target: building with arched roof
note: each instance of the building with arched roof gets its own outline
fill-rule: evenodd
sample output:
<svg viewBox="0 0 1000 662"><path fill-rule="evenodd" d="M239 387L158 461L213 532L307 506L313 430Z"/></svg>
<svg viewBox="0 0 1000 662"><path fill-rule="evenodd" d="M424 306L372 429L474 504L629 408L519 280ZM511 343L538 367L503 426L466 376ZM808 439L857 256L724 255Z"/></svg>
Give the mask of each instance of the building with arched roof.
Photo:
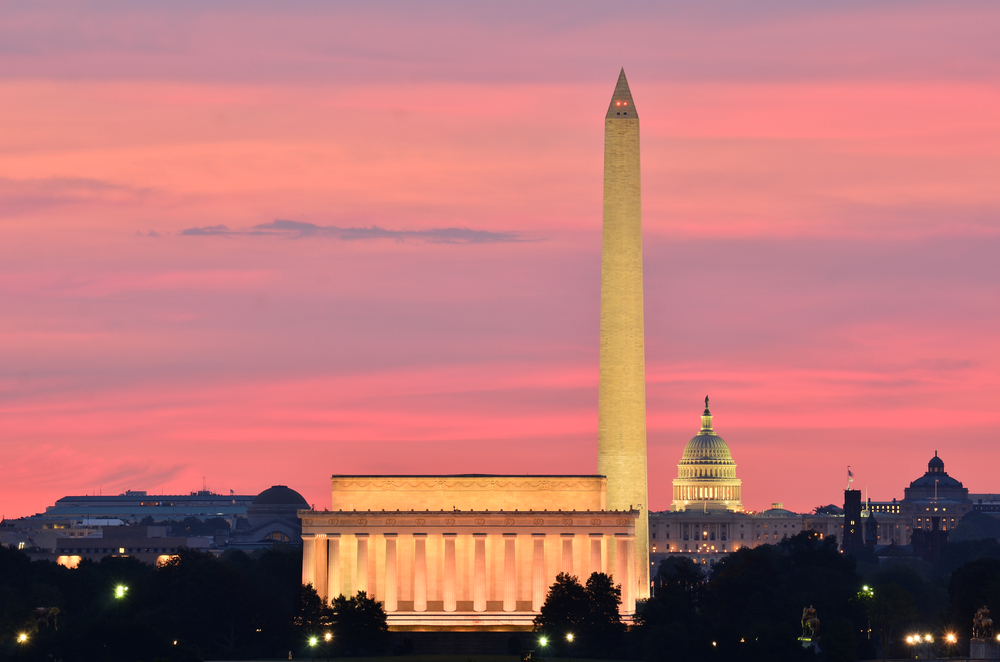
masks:
<svg viewBox="0 0 1000 662"><path fill-rule="evenodd" d="M229 546L237 548L251 549L264 547L276 543L301 544L302 525L298 515L298 510L309 508L309 504L298 492L283 485L275 485L258 494L248 506L246 516L238 518L230 534Z"/></svg>

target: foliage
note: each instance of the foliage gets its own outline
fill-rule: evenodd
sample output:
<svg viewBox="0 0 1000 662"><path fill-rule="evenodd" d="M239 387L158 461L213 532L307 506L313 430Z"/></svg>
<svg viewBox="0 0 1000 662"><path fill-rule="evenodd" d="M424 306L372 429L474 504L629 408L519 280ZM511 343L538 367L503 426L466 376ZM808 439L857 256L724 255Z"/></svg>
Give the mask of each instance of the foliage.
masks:
<svg viewBox="0 0 1000 662"><path fill-rule="evenodd" d="M351 655L377 655L385 652L389 639L386 613L381 603L367 596L366 592L360 591L354 597L337 596L332 603L332 617L335 641L340 649Z"/></svg>
<svg viewBox="0 0 1000 662"><path fill-rule="evenodd" d="M805 606L814 606L822 623L823 659L847 660L874 656L858 638L867 619L855 599L861 583L851 557L840 554L834 538L821 539L815 532L805 532L776 544L738 550L715 565L709 578L703 581L698 567L686 560L671 558L662 563L656 575L656 592L637 619L636 635L640 652L647 660L699 659L712 660L808 660L812 654L799 644L801 614Z"/></svg>
<svg viewBox="0 0 1000 662"><path fill-rule="evenodd" d="M637 616L637 626L635 632L640 642L640 653L645 659L656 660L668 657L679 659L697 659L707 650L711 649L711 638L708 625L699 615L698 608L704 593L706 579L699 566L688 558L671 556L661 562L654 578L654 594Z"/></svg>
<svg viewBox="0 0 1000 662"><path fill-rule="evenodd" d="M995 610L993 620L997 621L1000 614L1000 560L993 558L981 558L966 564L952 573L948 587L953 622L959 625L964 636L971 636L971 625L974 613L985 604Z"/></svg>
<svg viewBox="0 0 1000 662"><path fill-rule="evenodd" d="M1000 539L1000 520L984 512L974 510L963 516L956 527L949 534L949 542L957 542L990 539L996 540Z"/></svg>
<svg viewBox="0 0 1000 662"><path fill-rule="evenodd" d="M882 651L884 656L892 649L893 633L897 626L915 618L917 614L913 597L906 589L895 583L876 584L872 587L874 595L868 602L868 616L870 617L873 629L878 635Z"/></svg>
<svg viewBox="0 0 1000 662"><path fill-rule="evenodd" d="M588 608L586 590L579 582L578 577L563 573L559 573L549 591L538 615L534 620L535 630L546 634L579 632L585 621ZM551 637L554 641L557 637Z"/></svg>
<svg viewBox="0 0 1000 662"><path fill-rule="evenodd" d="M21 551L0 547L0 660L7 654L18 654L18 659L113 660L125 662L161 658L177 662L207 658L226 659L285 654L294 640L293 621L299 601L301 553L293 548L274 548L252 556L239 552L227 552L222 558L192 550L181 550L178 559L158 569L131 558L107 557L96 563L85 560L74 570L46 561L31 562ZM29 634L28 644L17 644L13 639L20 632ZM115 586L128 586L122 598L115 598Z"/></svg>
<svg viewBox="0 0 1000 662"><path fill-rule="evenodd" d="M981 558L989 558L1000 559L1000 543L993 539L984 539L982 540L951 541L943 547L940 558L935 565L935 574L942 577L948 577L957 569L966 564Z"/></svg>
<svg viewBox="0 0 1000 662"><path fill-rule="evenodd" d="M619 646L625 631L619 612L621 601L621 587L614 584L611 577L602 573L593 573L588 579L585 586L581 585L577 577L561 572L551 587L539 614L534 620L536 632L547 637L554 651L585 657L600 657L612 654ZM568 638L568 634L573 636L572 642Z"/></svg>

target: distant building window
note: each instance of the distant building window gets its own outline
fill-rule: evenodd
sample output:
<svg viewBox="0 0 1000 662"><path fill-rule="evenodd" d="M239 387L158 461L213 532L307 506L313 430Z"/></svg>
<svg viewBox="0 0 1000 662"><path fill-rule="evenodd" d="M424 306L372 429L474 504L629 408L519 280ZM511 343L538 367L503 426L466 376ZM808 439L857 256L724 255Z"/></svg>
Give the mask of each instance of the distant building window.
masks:
<svg viewBox="0 0 1000 662"><path fill-rule="evenodd" d="M290 542L290 537L282 532L278 531L273 531L265 536L264 540L268 540L280 542Z"/></svg>

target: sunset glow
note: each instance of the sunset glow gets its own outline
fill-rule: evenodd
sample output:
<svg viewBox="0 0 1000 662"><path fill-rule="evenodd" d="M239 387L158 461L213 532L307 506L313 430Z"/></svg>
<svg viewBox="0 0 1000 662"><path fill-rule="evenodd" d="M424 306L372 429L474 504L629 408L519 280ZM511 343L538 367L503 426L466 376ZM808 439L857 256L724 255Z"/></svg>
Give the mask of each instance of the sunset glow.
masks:
<svg viewBox="0 0 1000 662"><path fill-rule="evenodd" d="M0 440L5 455L0 516L36 513L66 494L182 493L202 488L251 495L277 483L291 486L319 508L329 505L332 473L594 473L596 469L603 120L618 70L625 66L642 128L645 329L650 509L667 509L683 444L698 431L702 399L710 393L716 431L731 447L748 511L779 501L797 512L842 501L848 464L873 499L898 498L936 450L971 492L993 492L1000 395L1000 53L993 38L1000 6L988 2L807 5L719 3L566 8L388 4L162 4L102 2L90 5L6 3L0 23ZM633 36L610 52L594 46L622 33Z"/></svg>

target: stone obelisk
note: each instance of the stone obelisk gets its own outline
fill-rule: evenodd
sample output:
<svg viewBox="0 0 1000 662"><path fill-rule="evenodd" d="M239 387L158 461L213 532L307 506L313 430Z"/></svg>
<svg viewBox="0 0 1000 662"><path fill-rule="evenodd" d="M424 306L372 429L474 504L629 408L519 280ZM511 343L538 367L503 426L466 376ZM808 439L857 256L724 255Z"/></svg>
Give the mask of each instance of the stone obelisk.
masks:
<svg viewBox="0 0 1000 662"><path fill-rule="evenodd" d="M607 477L607 509L637 508L641 513L636 523L632 595L641 600L649 596L649 569L645 389L639 121L625 74L622 68L605 120L603 225L600 334L599 432L598 472Z"/></svg>

